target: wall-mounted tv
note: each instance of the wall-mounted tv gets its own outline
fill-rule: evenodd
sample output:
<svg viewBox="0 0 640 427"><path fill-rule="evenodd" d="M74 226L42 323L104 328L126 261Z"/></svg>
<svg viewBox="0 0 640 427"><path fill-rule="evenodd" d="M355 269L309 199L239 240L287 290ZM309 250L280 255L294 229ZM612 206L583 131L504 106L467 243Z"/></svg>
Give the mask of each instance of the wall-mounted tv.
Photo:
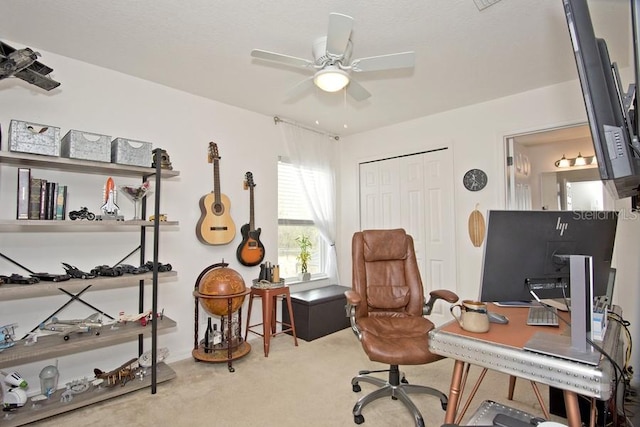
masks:
<svg viewBox="0 0 640 427"><path fill-rule="evenodd" d="M566 18L574 53L601 179L615 198L624 198L638 195L640 186L640 145L638 141L638 124L635 119L636 103L635 95L636 81L631 85L628 92L623 91L616 65L611 62L605 40L596 37L586 0L563 0ZM637 51L637 39L636 26L634 21L633 32L634 51ZM633 11L637 0L630 0ZM632 19L636 19L632 10Z"/></svg>

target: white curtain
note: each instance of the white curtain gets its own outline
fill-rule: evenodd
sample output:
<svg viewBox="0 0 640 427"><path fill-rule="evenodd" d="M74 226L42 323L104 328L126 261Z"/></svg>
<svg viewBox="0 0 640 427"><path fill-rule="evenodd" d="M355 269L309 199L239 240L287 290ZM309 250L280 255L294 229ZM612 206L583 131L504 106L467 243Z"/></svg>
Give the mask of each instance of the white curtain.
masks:
<svg viewBox="0 0 640 427"><path fill-rule="evenodd" d="M335 244L337 228L336 219L336 173L337 169L335 139L329 136L301 128L301 127L283 122L279 122L286 145L287 155L298 176L301 183L316 226L327 245L325 271L333 283L339 283L338 279L337 258L335 248Z"/></svg>

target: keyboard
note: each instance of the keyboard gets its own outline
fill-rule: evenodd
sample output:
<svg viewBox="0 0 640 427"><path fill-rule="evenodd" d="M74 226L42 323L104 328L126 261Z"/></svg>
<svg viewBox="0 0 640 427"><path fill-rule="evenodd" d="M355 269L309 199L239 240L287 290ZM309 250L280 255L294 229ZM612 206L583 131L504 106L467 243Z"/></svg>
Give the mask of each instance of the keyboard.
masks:
<svg viewBox="0 0 640 427"><path fill-rule="evenodd" d="M527 325L540 326L559 326L556 307L533 306L529 308L527 321Z"/></svg>

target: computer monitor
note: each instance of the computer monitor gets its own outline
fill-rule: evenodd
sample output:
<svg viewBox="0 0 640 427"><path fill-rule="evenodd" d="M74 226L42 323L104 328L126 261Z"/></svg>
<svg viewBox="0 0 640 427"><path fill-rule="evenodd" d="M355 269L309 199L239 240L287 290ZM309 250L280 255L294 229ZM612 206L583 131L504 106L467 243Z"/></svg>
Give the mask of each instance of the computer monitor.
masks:
<svg viewBox="0 0 640 427"><path fill-rule="evenodd" d="M618 216L617 212L603 211L509 211L493 210L488 212L487 234L484 250L484 262L479 300L487 302L501 302L530 301L534 299L530 292L532 289L540 299L569 297L569 260L562 255L585 255L593 257L593 296L605 296L607 291Z"/></svg>

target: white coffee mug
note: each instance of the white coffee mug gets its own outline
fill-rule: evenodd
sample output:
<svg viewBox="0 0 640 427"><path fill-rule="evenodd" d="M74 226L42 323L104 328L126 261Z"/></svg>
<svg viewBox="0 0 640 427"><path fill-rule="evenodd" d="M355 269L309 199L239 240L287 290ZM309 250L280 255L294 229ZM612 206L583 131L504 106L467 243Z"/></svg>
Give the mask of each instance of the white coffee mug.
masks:
<svg viewBox="0 0 640 427"><path fill-rule="evenodd" d="M486 303L469 300L463 300L461 304L455 304L450 307L450 312L458 322L463 329L470 332L479 333L489 332L490 326ZM456 316L455 309L459 307L460 313Z"/></svg>

